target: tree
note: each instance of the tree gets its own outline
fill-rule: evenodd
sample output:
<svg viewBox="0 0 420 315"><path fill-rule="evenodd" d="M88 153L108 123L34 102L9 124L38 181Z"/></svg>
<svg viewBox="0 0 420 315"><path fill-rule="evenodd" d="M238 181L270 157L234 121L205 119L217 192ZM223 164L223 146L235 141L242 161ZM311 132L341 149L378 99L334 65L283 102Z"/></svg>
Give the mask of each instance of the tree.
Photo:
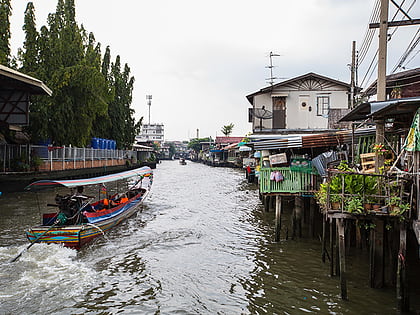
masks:
<svg viewBox="0 0 420 315"><path fill-rule="evenodd" d="M172 142L170 143L169 144L169 157L172 158L173 158L173 157L176 153L176 147L174 143Z"/></svg>
<svg viewBox="0 0 420 315"><path fill-rule="evenodd" d="M112 138L110 134L111 125L111 121L109 115L109 105L106 113L101 114L96 116L95 120L93 123L92 131L92 135L96 137ZM115 92L111 82L110 71L111 57L110 48L111 47L107 46L102 60L101 67L101 72L104 78L106 83L106 87L110 100L113 100L115 96Z"/></svg>
<svg viewBox="0 0 420 315"><path fill-rule="evenodd" d="M10 27L10 22L9 17L10 19L12 9L10 4L10 0L0 0L0 64L9 65L11 59L10 56L11 51L10 48L10 40L11 36Z"/></svg>
<svg viewBox="0 0 420 315"><path fill-rule="evenodd" d="M234 127L234 124L232 123L228 124L230 125L226 125L222 127L221 131L225 136L229 136L231 134Z"/></svg>
<svg viewBox="0 0 420 315"><path fill-rule="evenodd" d="M28 2L25 12L23 29L25 33L25 39L23 45L23 49L19 49L18 54L18 58L22 65L21 71L27 74L31 75L35 75L37 71L39 60L39 56L38 39L39 35L36 29L35 10L32 2Z"/></svg>
<svg viewBox="0 0 420 315"><path fill-rule="evenodd" d="M33 3L28 3L25 18L24 30L26 35L24 45L20 52L21 70L30 73L47 84L53 92L53 97L38 96L32 99L30 118L31 123L29 129L33 141L49 138L58 145L68 145L83 146L89 143L91 137L102 137L116 140L119 148L131 147L135 136L138 132L141 125L141 120L136 123L134 117L134 111L131 107L134 78L130 74L130 68L126 63L122 71L119 55L114 63L110 62L110 50L108 46L102 60L101 55L101 45L95 41L94 33L88 33L83 26L79 26L76 21L75 7L74 0L57 0L56 11L48 15L47 26L41 26L38 34L36 29Z"/></svg>
<svg viewBox="0 0 420 315"><path fill-rule="evenodd" d="M201 143L204 142L210 142L212 141L211 137L206 137L208 138L197 138L191 139L187 146L188 148L193 150L198 153L201 149Z"/></svg>
<svg viewBox="0 0 420 315"><path fill-rule="evenodd" d="M110 137L116 140L119 148L124 148L131 147L134 142L134 139L139 130L141 125L141 121L136 124L134 117L134 111L131 107L132 99L132 94L134 83L134 77L131 77L129 65L125 64L123 72L121 69L121 63L120 56L117 56L115 62L111 64L110 79L114 93L114 99L109 105L108 113L111 121L110 130Z"/></svg>

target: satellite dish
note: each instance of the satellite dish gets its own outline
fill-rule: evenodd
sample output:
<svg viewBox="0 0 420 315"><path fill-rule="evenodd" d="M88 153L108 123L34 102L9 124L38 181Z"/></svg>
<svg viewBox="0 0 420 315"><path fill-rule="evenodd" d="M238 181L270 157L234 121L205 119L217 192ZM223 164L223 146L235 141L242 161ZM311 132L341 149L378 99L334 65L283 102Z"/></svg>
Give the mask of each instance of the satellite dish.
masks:
<svg viewBox="0 0 420 315"><path fill-rule="evenodd" d="M253 113L252 111L253 116L260 119L260 130L261 132L263 127L262 123L262 120L265 119L272 119L273 115L274 114L270 111L265 109L265 106L262 106L262 108L254 108Z"/></svg>

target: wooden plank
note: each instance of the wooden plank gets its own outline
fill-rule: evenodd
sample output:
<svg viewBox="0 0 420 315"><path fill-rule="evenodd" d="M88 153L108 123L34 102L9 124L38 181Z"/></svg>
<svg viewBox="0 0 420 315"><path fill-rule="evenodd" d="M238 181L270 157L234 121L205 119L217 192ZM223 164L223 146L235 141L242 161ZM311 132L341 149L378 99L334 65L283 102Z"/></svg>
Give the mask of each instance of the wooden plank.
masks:
<svg viewBox="0 0 420 315"><path fill-rule="evenodd" d="M276 207L275 230L275 241L278 242L280 241L281 223L282 202L282 197L279 195L277 195L276 198Z"/></svg>
<svg viewBox="0 0 420 315"><path fill-rule="evenodd" d="M326 251L326 222L327 218L325 213L323 214L322 231L322 262L325 263Z"/></svg>
<svg viewBox="0 0 420 315"><path fill-rule="evenodd" d="M302 222L303 202L303 197L299 196L295 196L295 204L293 212L293 219L292 221L293 223L292 238L298 237L302 237Z"/></svg>
<svg viewBox="0 0 420 315"><path fill-rule="evenodd" d="M384 285L384 246L383 242L384 238L384 221L379 219L374 219L375 228L372 230L371 247L370 276L370 286L373 288L382 288Z"/></svg>
<svg viewBox="0 0 420 315"><path fill-rule="evenodd" d="M316 202L314 198L310 198L309 205L309 235L312 239L314 236L315 214L315 212Z"/></svg>
<svg viewBox="0 0 420 315"><path fill-rule="evenodd" d="M407 247L406 240L407 236L406 229L406 225L403 221L400 226L400 245L398 257L397 276L397 283L396 287L397 297L397 305L399 310L403 312L409 312L409 300L408 283L406 271L406 245Z"/></svg>
<svg viewBox="0 0 420 315"><path fill-rule="evenodd" d="M345 255L346 250L345 245L345 230L344 225L345 223L343 219L339 219L337 223L339 248L340 281L341 294L341 298L344 300L348 300L347 289L347 281Z"/></svg>
<svg viewBox="0 0 420 315"><path fill-rule="evenodd" d="M330 222L329 226L330 246L330 254L331 252L330 259L330 275L331 277L334 276L334 254L335 230L335 220L337 220L332 218L328 221Z"/></svg>

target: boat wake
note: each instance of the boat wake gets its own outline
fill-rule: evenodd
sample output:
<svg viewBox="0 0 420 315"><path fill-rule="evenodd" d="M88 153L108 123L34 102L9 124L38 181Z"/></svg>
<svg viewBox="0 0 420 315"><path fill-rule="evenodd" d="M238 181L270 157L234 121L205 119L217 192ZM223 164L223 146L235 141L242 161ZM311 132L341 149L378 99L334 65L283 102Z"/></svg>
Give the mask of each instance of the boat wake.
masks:
<svg viewBox="0 0 420 315"><path fill-rule="evenodd" d="M51 244L35 244L31 249L23 254L17 262L9 263L10 259L23 250L26 246L0 248L0 277L2 280L0 284L0 303L2 310L5 314L17 313L22 314L36 313L35 309L44 314L50 313L63 308L65 304L69 307L79 300L82 301L86 292L95 281L97 274L92 268L77 258L77 252L59 245ZM20 301L19 306L11 301Z"/></svg>

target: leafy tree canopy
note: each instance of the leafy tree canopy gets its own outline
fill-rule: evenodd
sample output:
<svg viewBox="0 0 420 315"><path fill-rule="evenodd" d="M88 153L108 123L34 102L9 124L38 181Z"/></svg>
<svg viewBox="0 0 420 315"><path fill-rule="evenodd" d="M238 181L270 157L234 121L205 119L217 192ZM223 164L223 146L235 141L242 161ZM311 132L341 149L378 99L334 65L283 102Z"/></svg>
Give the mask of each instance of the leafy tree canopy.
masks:
<svg viewBox="0 0 420 315"><path fill-rule="evenodd" d="M83 146L87 145L92 137L99 137L117 140L117 148L126 148L131 146L141 126L141 120L136 123L134 117L134 111L131 107L134 80L126 63L122 69L120 56L116 57L115 62L111 63L110 47L107 47L104 56L101 55L101 44L97 43L93 34L86 31L83 26L79 26L76 21L76 12L74 0L57 0L56 11L48 16L47 26L42 26L38 34L35 23L35 9L32 3L28 3L25 13L25 22L23 28L25 32L25 41L23 47L19 52L20 70L30 74L44 81L53 91L53 97L33 97L30 115L31 124L29 128L33 140L50 139L58 145L68 145ZM0 34L3 21L1 17L5 14L0 8ZM1 4L10 0L0 0ZM0 59L2 48L0 45Z"/></svg>
<svg viewBox="0 0 420 315"><path fill-rule="evenodd" d="M11 36L10 27L10 21L9 19L11 15L12 11L10 0L0 0L0 64L8 65L11 59L10 54L10 40Z"/></svg>
<svg viewBox="0 0 420 315"><path fill-rule="evenodd" d="M195 152L199 152L201 149L201 143L204 142L210 142L212 141L211 137L206 137L208 138L197 138L191 139L189 143L188 144L188 148L194 150Z"/></svg>
<svg viewBox="0 0 420 315"><path fill-rule="evenodd" d="M222 127L221 131L225 136L229 136L231 134L234 127L234 124L232 123L228 124L230 125L226 125Z"/></svg>

